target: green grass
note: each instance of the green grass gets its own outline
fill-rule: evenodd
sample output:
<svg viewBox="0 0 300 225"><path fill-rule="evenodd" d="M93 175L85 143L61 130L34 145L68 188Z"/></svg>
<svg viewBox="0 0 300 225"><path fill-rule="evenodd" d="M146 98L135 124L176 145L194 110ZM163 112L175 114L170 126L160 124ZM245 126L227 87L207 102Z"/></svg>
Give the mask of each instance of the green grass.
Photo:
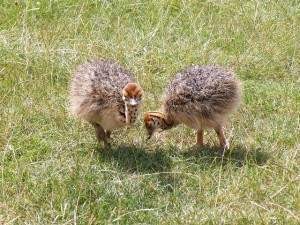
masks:
<svg viewBox="0 0 300 225"><path fill-rule="evenodd" d="M77 1L73 0L57 1L20 1L0 0L0 220L0 224L300 224L300 155L300 85L299 72L300 4L297 0L273 1L138 1ZM231 150L222 158L212 148L217 143L215 134L207 132L205 136L209 147L201 152L193 147L195 136L192 130L182 126L161 135L146 143L146 134L141 120L131 129L121 129L113 133L113 145L111 150L106 152L100 151L92 129L89 125L70 116L67 109L69 80L74 67L87 59L97 57L114 58L131 70L146 92L142 112L159 108L161 95L166 84L176 71L190 64L220 64L234 69L243 83L244 99L241 108L232 118L227 133L231 142Z"/></svg>

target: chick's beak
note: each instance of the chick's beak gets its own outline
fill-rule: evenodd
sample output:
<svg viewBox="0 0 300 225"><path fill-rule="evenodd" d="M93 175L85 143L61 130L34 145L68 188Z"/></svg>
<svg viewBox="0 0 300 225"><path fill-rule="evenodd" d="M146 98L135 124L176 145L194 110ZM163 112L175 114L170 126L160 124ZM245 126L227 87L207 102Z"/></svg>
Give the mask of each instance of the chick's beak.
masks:
<svg viewBox="0 0 300 225"><path fill-rule="evenodd" d="M152 135L153 137L154 130L148 130L148 135L147 140L151 139Z"/></svg>
<svg viewBox="0 0 300 225"><path fill-rule="evenodd" d="M130 98L129 101L129 105L134 106L138 105L138 101L136 99L132 98Z"/></svg>

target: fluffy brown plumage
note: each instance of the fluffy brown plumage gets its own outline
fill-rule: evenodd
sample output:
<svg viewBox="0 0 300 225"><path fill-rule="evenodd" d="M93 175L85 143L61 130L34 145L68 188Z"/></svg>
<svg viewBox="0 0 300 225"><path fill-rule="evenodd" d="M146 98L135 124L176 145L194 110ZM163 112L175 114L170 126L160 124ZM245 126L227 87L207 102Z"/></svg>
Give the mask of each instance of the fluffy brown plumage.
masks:
<svg viewBox="0 0 300 225"><path fill-rule="evenodd" d="M112 130L120 127L134 123L137 117L138 109L141 103L142 91L141 87L134 81L132 74L117 63L111 60L93 60L79 66L77 68L71 82L70 89L70 110L74 115L91 123L95 128L97 137L99 141L103 141L106 144Z"/></svg>
<svg viewBox="0 0 300 225"><path fill-rule="evenodd" d="M234 73L217 66L197 66L192 66L176 74L175 77L167 87L166 90L161 113L155 112L149 112L145 114L144 121L149 134L151 136L155 130L160 129L165 130L182 123L196 130L197 130L197 144L203 145L203 130L207 128L214 128L218 136L221 147L225 149L229 148L229 144L224 135L224 125L229 114L237 108L240 102L241 96L241 90L239 82L235 77Z"/></svg>

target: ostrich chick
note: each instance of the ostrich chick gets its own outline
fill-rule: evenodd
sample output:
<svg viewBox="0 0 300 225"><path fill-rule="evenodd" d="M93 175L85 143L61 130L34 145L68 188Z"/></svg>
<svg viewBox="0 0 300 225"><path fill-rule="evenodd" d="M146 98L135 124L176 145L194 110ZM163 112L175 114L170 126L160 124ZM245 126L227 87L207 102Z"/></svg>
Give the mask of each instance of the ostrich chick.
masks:
<svg viewBox="0 0 300 225"><path fill-rule="evenodd" d="M91 123L94 127L96 132L96 136L99 142L103 141L106 147L112 130L126 125L130 125L134 123L137 117L142 95L142 89L133 79L131 73L123 68L116 62L108 60L93 60L79 66L76 71L71 82L70 89L70 111L76 116Z"/></svg>
<svg viewBox="0 0 300 225"><path fill-rule="evenodd" d="M150 138L155 131L169 129L177 125L182 123L196 130L197 132L197 145L203 146L203 133L205 128L213 128L217 133L221 148L225 150L229 148L229 143L224 134L224 126L229 114L237 109L240 102L241 94L240 83L235 77L234 73L216 66L202 66L196 65L188 68L176 74L174 78L165 90L165 95L162 107L162 112L149 112L145 114L144 122Z"/></svg>

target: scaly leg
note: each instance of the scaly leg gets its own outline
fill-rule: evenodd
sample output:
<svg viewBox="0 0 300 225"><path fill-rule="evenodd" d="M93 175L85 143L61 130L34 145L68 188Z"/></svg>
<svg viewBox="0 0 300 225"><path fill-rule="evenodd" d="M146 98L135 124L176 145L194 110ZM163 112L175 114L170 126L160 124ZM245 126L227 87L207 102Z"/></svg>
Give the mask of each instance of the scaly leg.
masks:
<svg viewBox="0 0 300 225"><path fill-rule="evenodd" d="M110 139L111 133L111 131L106 131L106 135L107 139Z"/></svg>
<svg viewBox="0 0 300 225"><path fill-rule="evenodd" d="M102 142L102 141L104 142L104 146L106 147L110 146L109 145L107 141L107 137L106 133L102 127L102 126L96 123L92 123L92 124L95 129L96 135L98 142Z"/></svg>
<svg viewBox="0 0 300 225"><path fill-rule="evenodd" d="M196 144L200 146L203 146L204 145L203 140L203 136L204 132L203 129L199 129L198 131L197 129L197 138L196 142L197 140Z"/></svg>
<svg viewBox="0 0 300 225"><path fill-rule="evenodd" d="M110 139L111 135L111 131L106 131L108 130L105 131L106 135L107 144L108 148L111 144Z"/></svg>
<svg viewBox="0 0 300 225"><path fill-rule="evenodd" d="M219 127L214 128L215 132L216 132L220 143L220 147L224 150L228 150L229 148L229 143L227 139L225 137L224 132L224 128L223 126L219 126Z"/></svg>

